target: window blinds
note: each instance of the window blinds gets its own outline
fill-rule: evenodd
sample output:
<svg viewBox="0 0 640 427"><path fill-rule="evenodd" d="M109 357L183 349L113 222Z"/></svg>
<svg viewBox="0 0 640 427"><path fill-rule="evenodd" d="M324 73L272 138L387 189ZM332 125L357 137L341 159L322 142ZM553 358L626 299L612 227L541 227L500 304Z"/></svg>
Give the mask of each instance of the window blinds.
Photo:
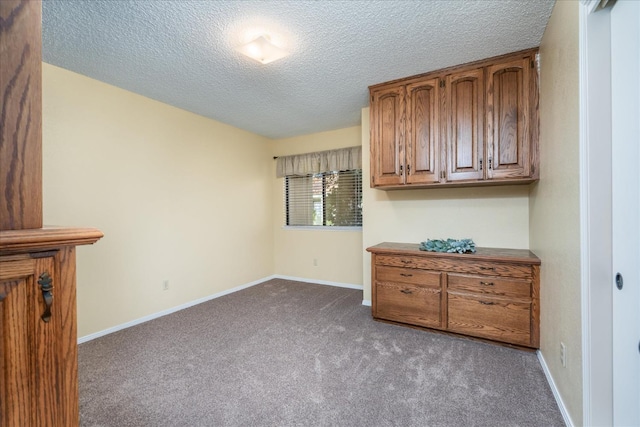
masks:
<svg viewBox="0 0 640 427"><path fill-rule="evenodd" d="M292 175L285 178L284 192L285 210L285 226L345 226L350 227L362 225L362 175L361 170L350 170L312 174L301 176Z"/></svg>

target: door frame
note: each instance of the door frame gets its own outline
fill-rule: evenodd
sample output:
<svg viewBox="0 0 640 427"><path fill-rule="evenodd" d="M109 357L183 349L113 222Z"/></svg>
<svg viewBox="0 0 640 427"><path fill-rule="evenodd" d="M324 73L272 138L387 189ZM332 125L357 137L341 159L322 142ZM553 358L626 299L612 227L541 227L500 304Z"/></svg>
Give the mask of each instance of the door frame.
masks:
<svg viewBox="0 0 640 427"><path fill-rule="evenodd" d="M612 281L612 220L611 107L611 68L611 32L610 9L595 11L601 0L581 0L579 8L579 40L580 134L579 142L580 186L581 281L582 329L583 425L613 425L613 346L612 329L613 321L611 285Z"/></svg>

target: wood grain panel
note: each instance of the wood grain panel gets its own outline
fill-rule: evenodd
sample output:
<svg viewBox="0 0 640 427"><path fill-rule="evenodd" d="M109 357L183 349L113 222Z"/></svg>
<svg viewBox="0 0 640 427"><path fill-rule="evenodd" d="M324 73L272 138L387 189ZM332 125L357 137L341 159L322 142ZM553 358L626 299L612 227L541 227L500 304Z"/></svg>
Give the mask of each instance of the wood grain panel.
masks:
<svg viewBox="0 0 640 427"><path fill-rule="evenodd" d="M383 266L377 268L375 277L378 282L389 282L413 284L430 287L440 288L440 273L436 273L428 271L413 269L389 267L381 267Z"/></svg>
<svg viewBox="0 0 640 427"><path fill-rule="evenodd" d="M498 296L527 299L531 299L531 281L526 280L506 279L493 277L452 274L447 274L447 285L449 290L489 295L490 296Z"/></svg>
<svg viewBox="0 0 640 427"><path fill-rule="evenodd" d="M60 344L60 322L58 314L63 307L64 301L59 301L58 297L64 287L60 282L52 257L37 259L36 271L34 288L35 292L33 303L34 308L31 312L29 319L33 333L32 338L32 356L36 361L34 374L36 379L35 390L37 404L34 409L36 421L35 425L58 425L60 421L59 412L64 404L62 400L58 382L63 381L63 373L59 366L58 351ZM39 276L46 272L53 278L53 303L51 308L52 316L49 322L45 323L41 318L46 308L37 280Z"/></svg>
<svg viewBox="0 0 640 427"><path fill-rule="evenodd" d="M461 259L494 262L504 262L529 265L540 265L540 259L530 251L526 249L494 248L476 247L476 252L464 254L431 252L423 251L419 250L419 244L415 243L387 242L383 242L367 249L368 252L388 255L392 254L418 256L426 258L458 260Z"/></svg>
<svg viewBox="0 0 640 427"><path fill-rule="evenodd" d="M484 70L480 68L451 74L446 77L446 110L445 115L448 120L447 129L447 181L470 180L478 180L483 178L484 174L480 166L484 148Z"/></svg>
<svg viewBox="0 0 640 427"><path fill-rule="evenodd" d="M70 246L92 244L103 237L103 233L99 230L92 228L66 227L46 227L46 228L26 230L18 230L0 231L0 254L4 254L19 253L27 251L38 251L55 250L62 246Z"/></svg>
<svg viewBox="0 0 640 427"><path fill-rule="evenodd" d="M407 171L406 182L410 184L421 183L434 183L440 180L440 141L439 134L440 110L439 77L421 82L406 85L406 103L407 107L406 120L406 154Z"/></svg>
<svg viewBox="0 0 640 427"><path fill-rule="evenodd" d="M56 270L60 285L56 297L59 303L58 311L55 313L58 318L59 329L57 333L59 340L57 348L58 360L57 364L60 374L60 379L57 384L59 396L65 396L64 401L60 406L59 417L60 425L71 426L79 425L77 347L76 275L76 249L73 245L61 249L56 255Z"/></svg>
<svg viewBox="0 0 640 427"><path fill-rule="evenodd" d="M382 283L376 283L377 291L376 296L377 316L383 319L405 323L429 327L442 327L441 304L442 293L440 289L427 286L423 286L414 284Z"/></svg>
<svg viewBox="0 0 640 427"><path fill-rule="evenodd" d="M518 145L511 142L522 138L522 122L519 118L518 110L522 103L522 101L518 95L522 92L522 87L521 74L515 70L502 72L497 78L498 84L495 86L506 90L499 90L495 97L495 117L498 125L496 131L499 136L498 151L496 154L496 165L510 165L518 163L519 154Z"/></svg>
<svg viewBox="0 0 640 427"><path fill-rule="evenodd" d="M0 230L32 229L42 227L42 161L41 150L42 142L41 95L42 91L41 76L41 7L40 1L18 0L1 0L0 5L0 35L2 39L2 47L0 51L0 103Z"/></svg>
<svg viewBox="0 0 640 427"><path fill-rule="evenodd" d="M452 331L490 339L494 339L514 344L531 346L531 303L467 294L448 292L448 319L447 328Z"/></svg>
<svg viewBox="0 0 640 427"><path fill-rule="evenodd" d="M540 344L540 297L539 293L540 273L540 266L535 265L532 266L533 276L532 288L531 329L531 347L539 348Z"/></svg>
<svg viewBox="0 0 640 427"><path fill-rule="evenodd" d="M405 160L404 145L404 86L383 88L372 93L371 120L372 186L381 185L404 184L404 170L400 169L404 167Z"/></svg>
<svg viewBox="0 0 640 427"><path fill-rule="evenodd" d="M5 276L0 281L0 362L0 425L10 427L19 427L35 425L35 420L33 412L36 402L36 398L33 392L35 363L30 354L32 348L29 317L32 310L29 303L32 297L29 292L33 289L34 281L35 263L27 261L14 261L12 262L0 262L0 270L4 270L20 272L19 278L10 279ZM23 271L30 271L29 275L24 276Z"/></svg>
<svg viewBox="0 0 640 427"><path fill-rule="evenodd" d="M505 263L488 262L464 259L462 258L456 260L437 258L428 258L416 256L409 256L379 255L376 257L378 265L384 265L394 267L402 267L410 269L418 269L442 271L449 271L459 273L480 274L488 276L498 276L511 277L523 279L530 279L532 275L531 267L526 265L517 265Z"/></svg>
<svg viewBox="0 0 640 427"><path fill-rule="evenodd" d="M530 90L529 85L532 61L532 57L526 57L499 64L495 64L487 68L487 141L489 158L491 163L487 171L487 178L492 179L526 177L530 176L530 161L529 157L531 136Z"/></svg>

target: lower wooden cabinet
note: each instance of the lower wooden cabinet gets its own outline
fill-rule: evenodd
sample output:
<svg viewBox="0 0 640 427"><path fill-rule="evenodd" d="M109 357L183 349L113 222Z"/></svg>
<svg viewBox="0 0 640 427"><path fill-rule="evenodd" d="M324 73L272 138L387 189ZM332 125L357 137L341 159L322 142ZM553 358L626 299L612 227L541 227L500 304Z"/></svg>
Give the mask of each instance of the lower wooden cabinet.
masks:
<svg viewBox="0 0 640 427"><path fill-rule="evenodd" d="M93 229L49 229L13 231L0 231L0 374L0 427L55 426L73 427L79 425L77 370L76 285L75 280L75 245L95 243L102 235L100 231Z"/></svg>
<svg viewBox="0 0 640 427"><path fill-rule="evenodd" d="M539 276L540 260L528 250L477 248L476 254L446 254L420 251L417 244L382 243L367 249L372 255L372 314L377 319L435 329L532 348L539 348Z"/></svg>

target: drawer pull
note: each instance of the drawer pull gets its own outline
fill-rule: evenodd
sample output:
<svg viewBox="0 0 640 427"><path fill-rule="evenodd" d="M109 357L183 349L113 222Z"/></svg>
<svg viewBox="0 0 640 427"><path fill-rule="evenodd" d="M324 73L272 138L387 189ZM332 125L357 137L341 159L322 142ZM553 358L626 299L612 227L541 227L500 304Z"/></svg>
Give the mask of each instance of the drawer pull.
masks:
<svg viewBox="0 0 640 427"><path fill-rule="evenodd" d="M493 302L479 301L480 304L487 305L494 305L497 303Z"/></svg>
<svg viewBox="0 0 640 427"><path fill-rule="evenodd" d="M486 286L494 286L494 282L487 282L481 281L480 284Z"/></svg>
<svg viewBox="0 0 640 427"><path fill-rule="evenodd" d="M482 267L481 265L480 270L482 270L495 271L495 267Z"/></svg>
<svg viewBox="0 0 640 427"><path fill-rule="evenodd" d="M401 293L409 295L413 293L412 291L407 289L404 289L400 291Z"/></svg>
<svg viewBox="0 0 640 427"><path fill-rule="evenodd" d="M412 277L413 275L414 274L401 273L400 276L405 277Z"/></svg>
<svg viewBox="0 0 640 427"><path fill-rule="evenodd" d="M408 264L412 262L411 260L401 259L400 261L405 264Z"/></svg>

